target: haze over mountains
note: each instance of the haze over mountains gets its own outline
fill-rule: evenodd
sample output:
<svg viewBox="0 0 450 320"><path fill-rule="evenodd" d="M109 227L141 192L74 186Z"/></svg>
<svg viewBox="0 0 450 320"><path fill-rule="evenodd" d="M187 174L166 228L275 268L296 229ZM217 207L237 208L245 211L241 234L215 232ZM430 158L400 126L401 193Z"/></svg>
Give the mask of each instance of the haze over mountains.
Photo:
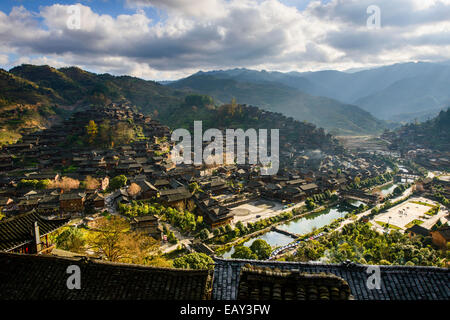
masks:
<svg viewBox="0 0 450 320"><path fill-rule="evenodd" d="M192 76L162 85L156 82L128 76L113 76L109 74L96 74L74 67L56 69L48 66L21 65L8 71L0 70L0 124L12 134L20 129L46 126L54 119L79 106L91 104L107 104L113 102L129 102L144 112L162 120L176 122L173 115L174 109L183 117L181 108L189 91L213 96L216 105L230 103L234 97L239 104L248 104L293 118L297 120L310 122L335 135L349 134L354 135L379 134L387 128L394 128L393 122L424 121L437 115L440 110L450 105L450 64L406 63L355 72L323 71L301 73L295 72L285 73L236 69L196 73ZM5 137L10 141L14 137Z"/></svg>
<svg viewBox="0 0 450 320"><path fill-rule="evenodd" d="M122 103L133 106L140 111L157 119L173 128L191 127L195 119L205 121L205 126L235 128L280 128L283 135L282 140L289 138L305 145L323 149L337 145L330 134L310 123L297 122L279 113L271 113L260 110L235 104L221 106L210 97L202 95L193 95L154 82L128 76L114 76L107 74L96 74L74 67L56 69L48 66L21 65L13 68L8 72L0 69L0 146L19 140L21 134L45 128L77 111L81 111L88 106L107 106L113 103Z"/></svg>
<svg viewBox="0 0 450 320"><path fill-rule="evenodd" d="M372 134L381 132L385 127L384 123L375 118L369 113L356 106L345 104L330 98L315 96L305 93L294 88L278 82L260 81L242 81L230 78L200 73L168 85L174 88L210 95L217 101L224 103L230 102L234 98L240 103L250 104L274 112L278 112L298 120L311 122L335 134Z"/></svg>
<svg viewBox="0 0 450 320"><path fill-rule="evenodd" d="M435 115L442 109L450 104L450 64L445 64L419 62L398 64L356 72L324 71L299 73L295 72L284 73L236 69L205 72L200 72L189 77L169 84L170 86L178 88L188 88L210 94L219 99L228 99L232 94L243 103L258 103L270 109L278 107L280 112L286 112L298 119L303 116L307 120L314 122L328 129L332 129L332 125L339 127L340 123L333 123L328 119L324 119L323 113L317 112L315 102L321 102L326 101L330 109L334 109L339 113L345 116L352 113L357 117L356 124L363 115L359 109L348 105L357 106L380 119L394 121L410 121L414 119L424 120ZM365 122L359 123L367 131L376 131L381 124L366 116ZM255 91L254 98L250 93L242 94L242 86ZM269 91L261 96L265 90L273 90L276 98L267 99L263 96L270 96ZM326 100L316 100L308 95L331 98L338 101ZM315 110L311 114L304 107L304 103ZM226 85L225 92L219 93L219 85ZM295 110L295 102L300 106ZM323 110L327 112L333 112L333 110ZM253 88L250 84L258 86ZM277 95L283 93L283 97ZM371 123L372 127L367 125Z"/></svg>

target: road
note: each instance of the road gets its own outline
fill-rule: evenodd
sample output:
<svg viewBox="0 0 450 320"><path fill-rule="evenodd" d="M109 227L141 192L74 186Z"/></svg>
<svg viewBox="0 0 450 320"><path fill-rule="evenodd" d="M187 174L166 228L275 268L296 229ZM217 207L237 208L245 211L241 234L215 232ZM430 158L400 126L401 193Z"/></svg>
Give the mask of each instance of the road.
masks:
<svg viewBox="0 0 450 320"><path fill-rule="evenodd" d="M109 193L111 194L106 195L104 199L105 199L105 207L108 212L109 213L113 215L117 215L118 213L115 206L113 201L112 199L113 193Z"/></svg>
<svg viewBox="0 0 450 320"><path fill-rule="evenodd" d="M194 239L194 237L192 236L185 236L180 233L179 230L168 223L165 223L168 229L174 233L175 237L179 240L178 243L174 244L167 242L160 246L160 250L164 253L167 253L177 249L180 244L187 245L191 243Z"/></svg>

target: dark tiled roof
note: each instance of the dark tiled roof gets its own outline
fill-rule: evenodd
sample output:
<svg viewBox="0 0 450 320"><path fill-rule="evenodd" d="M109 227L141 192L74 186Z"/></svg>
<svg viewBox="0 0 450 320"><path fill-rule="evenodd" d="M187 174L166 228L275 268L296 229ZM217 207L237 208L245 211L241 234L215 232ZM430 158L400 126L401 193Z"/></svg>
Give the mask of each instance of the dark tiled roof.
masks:
<svg viewBox="0 0 450 320"><path fill-rule="evenodd" d="M82 258L65 258L41 255L29 255L5 253L0 253L0 299L11 299L18 300L23 299L98 300L200 300L208 298L212 272L205 270L191 270L160 268L126 264L111 263ZM69 290L66 285L68 277L67 268L70 264L80 266L81 282L81 289Z"/></svg>
<svg viewBox="0 0 450 320"><path fill-rule="evenodd" d="M68 193L64 193L60 195L60 200L78 200L83 198L87 195L84 193L74 192L70 192Z"/></svg>
<svg viewBox="0 0 450 320"><path fill-rule="evenodd" d="M442 237L448 241L449 239L450 241L450 227L444 227L437 230L437 232L439 232L442 236Z"/></svg>
<svg viewBox="0 0 450 320"><path fill-rule="evenodd" d="M54 231L67 223L68 219L54 220L48 220L42 217L34 211L30 211L30 212L0 221L0 251L9 251L21 246L32 241L33 239L32 231L34 228L34 222L38 221L39 231L41 236L45 235Z"/></svg>
<svg viewBox="0 0 450 320"><path fill-rule="evenodd" d="M366 273L369 266L350 264L326 264L265 261L216 259L212 298L219 300L232 300L237 299L241 268L248 263L254 266L277 268L281 270L292 270L303 273L332 273L348 282L352 296L357 300L450 300L450 290L449 286L450 274L449 269L431 267L387 266L380 266L381 289L368 289L366 284L370 273Z"/></svg>
<svg viewBox="0 0 450 320"><path fill-rule="evenodd" d="M310 183L310 184L301 185L300 188L304 191L314 189L319 187L314 183Z"/></svg>
<svg viewBox="0 0 450 320"><path fill-rule="evenodd" d="M187 194L191 195L190 194L187 188L183 187L178 187L180 188L170 189L162 190L159 192L161 196L165 196L178 194L183 195Z"/></svg>
<svg viewBox="0 0 450 320"><path fill-rule="evenodd" d="M132 219L138 222L151 221L159 220L158 219L158 218L153 215L147 215L145 216L141 216L135 217Z"/></svg>
<svg viewBox="0 0 450 320"><path fill-rule="evenodd" d="M417 224L414 225L406 230L406 232L411 232L415 234L425 236L425 237L430 235L430 231L427 229L419 225L415 225Z"/></svg>
<svg viewBox="0 0 450 320"><path fill-rule="evenodd" d="M247 264L241 268L238 295L238 300L337 300L346 300L350 299L350 289L348 283L344 280L332 274L318 273L313 274L288 271L282 271L277 268L273 268L254 266Z"/></svg>

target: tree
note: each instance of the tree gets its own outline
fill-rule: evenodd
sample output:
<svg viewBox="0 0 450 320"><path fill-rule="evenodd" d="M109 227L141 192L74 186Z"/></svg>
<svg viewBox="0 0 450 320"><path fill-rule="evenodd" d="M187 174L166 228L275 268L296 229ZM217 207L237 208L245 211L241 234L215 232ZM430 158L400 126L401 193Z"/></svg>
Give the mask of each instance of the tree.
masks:
<svg viewBox="0 0 450 320"><path fill-rule="evenodd" d="M239 220L236 224L236 228L242 233L245 233L245 228L244 224L240 221Z"/></svg>
<svg viewBox="0 0 450 320"><path fill-rule="evenodd" d="M100 182L96 179L90 176L87 176L85 181L85 185L86 189L90 190L94 190L99 188L100 186Z"/></svg>
<svg viewBox="0 0 450 320"><path fill-rule="evenodd" d="M99 125L98 140L99 138L101 144L104 145L111 146L112 140L112 132L110 122L109 120L105 120Z"/></svg>
<svg viewBox="0 0 450 320"><path fill-rule="evenodd" d="M132 184L128 187L127 191L130 196L135 197L140 193L142 189L141 188L138 184L134 183L130 183Z"/></svg>
<svg viewBox="0 0 450 320"><path fill-rule="evenodd" d="M189 184L189 189L190 191L193 195L197 193L198 192L202 192L202 193L204 192L200 187L197 182L193 182Z"/></svg>
<svg viewBox="0 0 450 320"><path fill-rule="evenodd" d="M105 257L106 260L116 262L123 258L126 252L124 248L120 243L123 232L127 230L129 226L125 219L118 216L112 216L110 219L106 218L102 218L99 222L97 226L98 232L96 233L91 241L91 245L95 252L100 255Z"/></svg>
<svg viewBox="0 0 450 320"><path fill-rule="evenodd" d="M190 94L192 95L187 95L185 98L185 104L189 106L193 106L202 107L209 105L212 105L214 102L212 98L206 95L194 94Z"/></svg>
<svg viewBox="0 0 450 320"><path fill-rule="evenodd" d="M112 135L113 136L112 138L115 145L126 144L127 144L132 140L133 140L135 136L135 132L133 128L132 124L125 122L118 122L114 127Z"/></svg>
<svg viewBox="0 0 450 320"><path fill-rule="evenodd" d="M124 175L118 175L110 180L109 187L107 188L111 191L114 191L126 185L127 181L127 177Z"/></svg>
<svg viewBox="0 0 450 320"><path fill-rule="evenodd" d="M66 191L73 189L78 189L80 185L80 181L79 180L68 177L63 177L60 179L55 181L51 181L49 188L60 188Z"/></svg>
<svg viewBox="0 0 450 320"><path fill-rule="evenodd" d="M231 225L227 224L225 227L225 233L228 233L232 231L232 229Z"/></svg>
<svg viewBox="0 0 450 320"><path fill-rule="evenodd" d="M208 229L205 228L203 229L199 232L199 235L200 239L205 240L209 238L210 234L210 231L209 233Z"/></svg>
<svg viewBox="0 0 450 320"><path fill-rule="evenodd" d="M194 252L189 254L188 254L178 258L174 259L173 264L174 268L193 269L212 269L214 264L214 260L205 254L201 253Z"/></svg>
<svg viewBox="0 0 450 320"><path fill-rule="evenodd" d="M316 205L312 199L311 198L307 198L309 199L306 199L305 203L308 210L310 210L314 209Z"/></svg>
<svg viewBox="0 0 450 320"><path fill-rule="evenodd" d="M237 259L248 259L257 260L258 258L258 256L254 253L253 253L251 249L245 246L241 245L242 246L236 246L232 255L231 256L232 258Z"/></svg>
<svg viewBox="0 0 450 320"><path fill-rule="evenodd" d="M146 264L149 257L149 253L158 249L159 247L159 241L158 241L151 237L139 232L134 232L130 233L123 233L120 238L120 246L124 252L121 262L139 264Z"/></svg>
<svg viewBox="0 0 450 320"><path fill-rule="evenodd" d="M98 132L98 128L97 125L94 120L90 120L86 128L89 143L91 144L93 143Z"/></svg>
<svg viewBox="0 0 450 320"><path fill-rule="evenodd" d="M172 244L176 244L178 241L178 240L174 234L173 231L170 231L167 236L167 238L168 242Z"/></svg>
<svg viewBox="0 0 450 320"><path fill-rule="evenodd" d="M271 247L266 241L261 239L258 239L254 241L250 247L251 251L257 256L259 260L264 260L268 259L272 251Z"/></svg>
<svg viewBox="0 0 450 320"><path fill-rule="evenodd" d="M50 180L47 179L43 180L39 180L33 179L35 180L31 180L21 179L17 185L17 187L20 189L25 189L29 188L36 189L44 189L48 188L51 184Z"/></svg>
<svg viewBox="0 0 450 320"><path fill-rule="evenodd" d="M57 236L55 241L58 248L78 253L82 252L82 250L86 242L84 238L83 234L80 229L76 228L69 228Z"/></svg>
<svg viewBox="0 0 450 320"><path fill-rule="evenodd" d="M303 242L301 246L297 249L297 254L296 256L298 260L303 261L311 261L318 260L321 256L325 250L318 241L314 241Z"/></svg>

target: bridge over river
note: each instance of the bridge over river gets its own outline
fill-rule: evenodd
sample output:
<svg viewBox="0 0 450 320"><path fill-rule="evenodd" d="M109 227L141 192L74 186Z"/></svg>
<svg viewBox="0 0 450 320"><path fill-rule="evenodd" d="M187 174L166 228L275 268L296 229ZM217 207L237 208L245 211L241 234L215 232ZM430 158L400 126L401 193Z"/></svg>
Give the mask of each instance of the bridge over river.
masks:
<svg viewBox="0 0 450 320"><path fill-rule="evenodd" d="M402 182L402 180L405 180L407 182L413 182L418 179L422 177L421 176L417 174L409 173L399 173L394 176L394 181L397 182Z"/></svg>
<svg viewBox="0 0 450 320"><path fill-rule="evenodd" d="M268 259L271 260L275 258L276 258L276 256L284 252L284 251L291 250L298 246L301 242L306 242L312 240L314 240L324 235L326 233L322 232L316 235L302 240L298 240L289 244L286 245L278 248L273 251ZM279 232L279 231L283 231L285 230L276 229L278 230L273 230Z"/></svg>
<svg viewBox="0 0 450 320"><path fill-rule="evenodd" d="M296 239L300 237L300 235L293 233L290 232L282 229L276 228L278 227L273 227L271 230L282 234L293 238Z"/></svg>
<svg viewBox="0 0 450 320"><path fill-rule="evenodd" d="M374 204L376 204L379 200L379 199L378 195L374 194L370 194L360 190L349 190L347 191L341 191L340 194L341 197L346 199L350 199L359 200L363 202L368 202Z"/></svg>

